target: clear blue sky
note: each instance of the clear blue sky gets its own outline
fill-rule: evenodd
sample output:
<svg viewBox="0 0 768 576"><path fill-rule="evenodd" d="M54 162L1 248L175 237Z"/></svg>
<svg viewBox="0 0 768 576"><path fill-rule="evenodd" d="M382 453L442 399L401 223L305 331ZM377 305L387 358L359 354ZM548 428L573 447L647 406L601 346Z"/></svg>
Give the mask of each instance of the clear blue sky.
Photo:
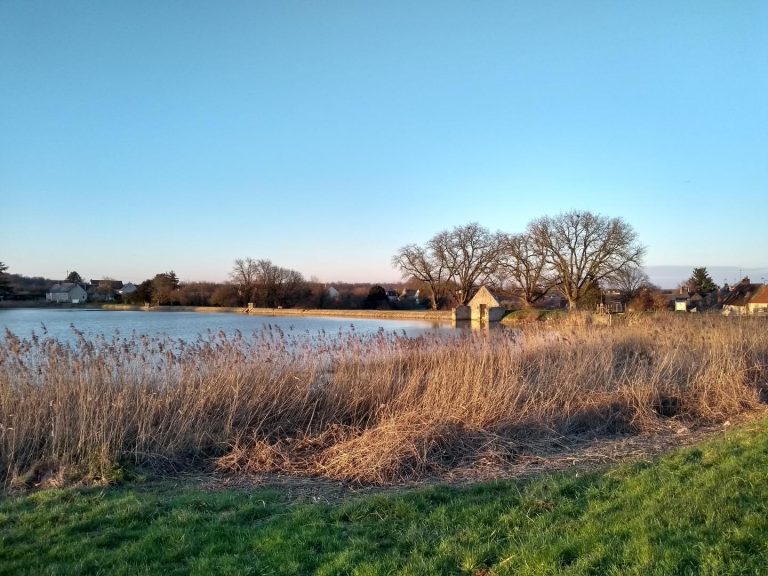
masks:
<svg viewBox="0 0 768 576"><path fill-rule="evenodd" d="M442 229L476 220L492 230L521 231L531 219L576 208L627 219L648 247L646 265L768 268L768 1L624 1L432 2L278 1L209 2L0 0L0 258L12 272L58 278L75 269L85 277L138 281L173 268L182 280L225 280L235 257L264 258L326 281L389 281L400 277L390 266L391 255L403 244L423 242Z"/></svg>

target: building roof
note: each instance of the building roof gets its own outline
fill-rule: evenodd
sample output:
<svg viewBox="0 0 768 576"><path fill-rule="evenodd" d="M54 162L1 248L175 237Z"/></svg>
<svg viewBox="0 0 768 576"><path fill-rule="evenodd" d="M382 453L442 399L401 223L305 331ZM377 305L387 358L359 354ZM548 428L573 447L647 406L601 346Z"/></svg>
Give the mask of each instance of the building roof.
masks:
<svg viewBox="0 0 768 576"><path fill-rule="evenodd" d="M766 284L761 286L750 300L750 303L759 304L768 304L768 284Z"/></svg>
<svg viewBox="0 0 768 576"><path fill-rule="evenodd" d="M746 279L733 287L731 291L723 300L723 306L744 306L752 300L752 298L761 287L761 284L755 284L749 283Z"/></svg>
<svg viewBox="0 0 768 576"><path fill-rule="evenodd" d="M483 299L486 294L493 300L495 300L496 306L500 306L500 295L496 295L496 291L490 289L486 286L482 285L477 291L470 300L468 304L472 306L474 301L477 299Z"/></svg>
<svg viewBox="0 0 768 576"><path fill-rule="evenodd" d="M68 293L75 288L78 287L82 288L78 284L74 283L65 282L63 283L59 283L55 284L49 289L49 293Z"/></svg>

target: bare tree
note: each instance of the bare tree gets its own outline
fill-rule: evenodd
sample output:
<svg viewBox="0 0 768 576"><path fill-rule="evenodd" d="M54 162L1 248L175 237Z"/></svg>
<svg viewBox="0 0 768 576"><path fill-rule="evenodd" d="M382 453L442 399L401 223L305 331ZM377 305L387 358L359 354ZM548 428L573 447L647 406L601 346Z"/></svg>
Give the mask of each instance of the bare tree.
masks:
<svg viewBox="0 0 768 576"><path fill-rule="evenodd" d="M274 265L270 260L266 259L255 260L251 258L236 259L230 277L233 283L237 286L241 304L252 302L258 305L267 307L290 306L303 297L306 291L306 284L301 273Z"/></svg>
<svg viewBox="0 0 768 576"><path fill-rule="evenodd" d="M498 262L501 235L491 233L485 228L476 223L471 223L464 226L459 226L447 231L440 232L429 241L429 247L436 260L447 269L449 279L455 286L455 300L462 305L466 305L470 299L474 288L492 276L496 269Z"/></svg>
<svg viewBox="0 0 768 576"><path fill-rule="evenodd" d="M309 290L307 285L301 273L295 270L278 267L276 297L272 304L274 306L293 306L308 294Z"/></svg>
<svg viewBox="0 0 768 576"><path fill-rule="evenodd" d="M608 285L613 288L619 291L621 295L621 301L625 304L639 295L642 290L650 286L650 279L640 266L632 264L616 271L608 280Z"/></svg>
<svg viewBox="0 0 768 576"><path fill-rule="evenodd" d="M426 284L431 294L431 306L433 310L437 310L446 293L446 282L448 278L448 271L444 261L437 259L429 246L418 246L414 244L409 244L399 249L392 259L392 265L400 270L403 278L414 278Z"/></svg>
<svg viewBox="0 0 768 576"><path fill-rule="evenodd" d="M237 292L240 300L240 304L244 305L251 301L256 287L259 269L257 261L251 258L236 259L234 263L232 271L230 273L230 278L233 284L237 286Z"/></svg>
<svg viewBox="0 0 768 576"><path fill-rule="evenodd" d="M423 246L409 245L402 247L392 259L393 266L399 268L404 278L412 277L427 284L431 293L432 308L437 308L449 290L453 290L455 299L460 304L467 304L475 287L490 278L496 269L501 235L491 233L485 228L476 223L470 224L439 232Z"/></svg>
<svg viewBox="0 0 768 576"><path fill-rule="evenodd" d="M96 291L102 300L111 300L114 298L115 290L115 280L109 277L103 277L99 282Z"/></svg>
<svg viewBox="0 0 768 576"><path fill-rule="evenodd" d="M510 282L519 290L527 308L546 295L555 283L551 272L547 265L546 252L543 246L538 243L535 235L528 233L519 234L504 234L500 236L500 246L496 277L501 283Z"/></svg>
<svg viewBox="0 0 768 576"><path fill-rule="evenodd" d="M568 301L570 309L576 309L590 288L627 267L641 264L645 249L638 241L636 233L631 226L619 218L609 218L587 212L572 211L553 217L545 217L532 222L528 229L545 250L547 262L556 274L559 285Z"/></svg>

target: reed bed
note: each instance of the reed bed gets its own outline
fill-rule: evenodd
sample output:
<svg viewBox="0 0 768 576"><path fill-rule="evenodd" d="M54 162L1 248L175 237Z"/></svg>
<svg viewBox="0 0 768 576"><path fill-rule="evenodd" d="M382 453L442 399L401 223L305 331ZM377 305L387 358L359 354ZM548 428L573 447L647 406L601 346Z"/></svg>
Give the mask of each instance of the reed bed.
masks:
<svg viewBox="0 0 768 576"><path fill-rule="evenodd" d="M75 331L76 342L64 343L42 334L23 340L8 332L0 346L0 477L6 485L112 481L134 465L162 474L179 470L216 468L232 473L276 472L378 484L396 483L488 461L504 463L548 445L565 444L578 437L620 433L651 433L671 417L691 425L719 422L759 406L768 381L768 334L766 320L661 315L626 319L619 325L597 327L575 318L521 331L472 332L411 338L381 332L375 336L285 333L273 326L251 336L208 333L191 342L115 334L90 340Z"/></svg>

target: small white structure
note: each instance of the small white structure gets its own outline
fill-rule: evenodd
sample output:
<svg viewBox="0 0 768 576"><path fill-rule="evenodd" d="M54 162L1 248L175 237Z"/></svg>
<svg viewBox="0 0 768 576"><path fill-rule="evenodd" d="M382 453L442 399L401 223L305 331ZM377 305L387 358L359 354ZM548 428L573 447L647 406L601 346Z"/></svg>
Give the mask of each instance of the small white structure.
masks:
<svg viewBox="0 0 768 576"><path fill-rule="evenodd" d="M129 282L125 284L117 291L121 295L128 295L132 294L136 292L137 288L133 283Z"/></svg>
<svg viewBox="0 0 768 576"><path fill-rule="evenodd" d="M54 284L46 294L46 300L51 302L79 304L87 302L87 292L83 287L75 283L66 282Z"/></svg>
<svg viewBox="0 0 768 576"><path fill-rule="evenodd" d="M340 294L338 290L334 287L332 286L328 286L325 291L326 297L329 301L335 301L339 298Z"/></svg>
<svg viewBox="0 0 768 576"><path fill-rule="evenodd" d="M497 322L501 320L506 313L506 309L501 304L500 299L485 286L481 286L477 292L469 302L468 304L471 310L471 320L483 322Z"/></svg>

